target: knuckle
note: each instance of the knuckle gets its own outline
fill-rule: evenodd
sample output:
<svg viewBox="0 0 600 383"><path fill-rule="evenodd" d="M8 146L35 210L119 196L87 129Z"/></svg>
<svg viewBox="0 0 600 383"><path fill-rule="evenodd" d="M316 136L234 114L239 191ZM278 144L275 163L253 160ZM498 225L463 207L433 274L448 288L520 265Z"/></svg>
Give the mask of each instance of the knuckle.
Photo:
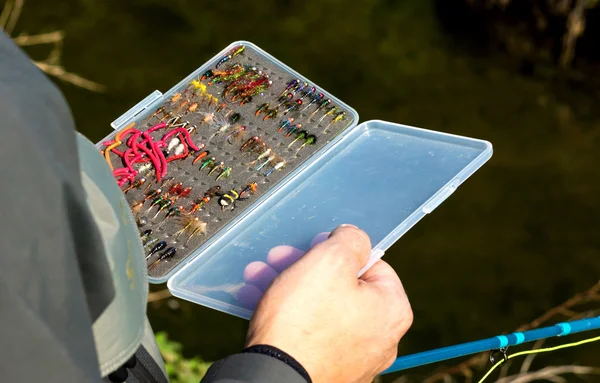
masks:
<svg viewBox="0 0 600 383"><path fill-rule="evenodd" d="M414 319L414 315L412 310L410 306L405 300L400 303L395 305L393 311L393 315L394 321L392 325L393 329L391 333L395 335L398 342L406 333L412 325Z"/></svg>
<svg viewBox="0 0 600 383"><path fill-rule="evenodd" d="M413 321L413 315L412 310L408 309L410 310L405 311L401 317L397 326L397 335L399 339L403 337L408 331L412 325Z"/></svg>
<svg viewBox="0 0 600 383"><path fill-rule="evenodd" d="M396 359L398 354L397 349L397 344L394 344L394 346L390 348L390 349L386 356L385 363L384 363L382 371L392 366L392 365Z"/></svg>
<svg viewBox="0 0 600 383"><path fill-rule="evenodd" d="M345 255L348 251L342 243L333 242L335 243L330 243L326 246L324 246L324 251L323 258L327 265L334 267L339 267L345 265L348 261Z"/></svg>
<svg viewBox="0 0 600 383"><path fill-rule="evenodd" d="M356 227L351 226L347 227L343 227L342 229L347 236L352 239L353 243L358 245L369 246L370 248L370 240L366 232Z"/></svg>

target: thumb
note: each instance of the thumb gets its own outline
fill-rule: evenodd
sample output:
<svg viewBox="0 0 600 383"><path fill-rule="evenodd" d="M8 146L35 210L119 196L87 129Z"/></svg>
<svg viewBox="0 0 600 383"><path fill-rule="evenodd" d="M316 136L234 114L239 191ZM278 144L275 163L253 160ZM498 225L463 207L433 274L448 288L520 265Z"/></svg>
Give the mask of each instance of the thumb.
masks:
<svg viewBox="0 0 600 383"><path fill-rule="evenodd" d="M301 259L308 263L314 263L324 265L328 268L352 276L356 281L358 273L362 267L366 265L371 251L371 243L369 237L365 232L354 226L350 225L341 225L329 234L329 238L314 247Z"/></svg>

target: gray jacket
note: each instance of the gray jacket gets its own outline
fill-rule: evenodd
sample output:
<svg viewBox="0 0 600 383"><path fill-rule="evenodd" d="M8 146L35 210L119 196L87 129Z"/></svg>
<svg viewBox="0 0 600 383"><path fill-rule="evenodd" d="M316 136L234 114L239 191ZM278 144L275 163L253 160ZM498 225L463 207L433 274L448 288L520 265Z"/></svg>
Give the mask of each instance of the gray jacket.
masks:
<svg viewBox="0 0 600 383"><path fill-rule="evenodd" d="M117 370L133 370L126 382L166 382L164 367L145 316L146 278L139 235L132 241L121 240L124 235L132 235L130 213L112 214L111 207L120 203L115 183L101 183L109 173L108 167L100 168L101 156L85 138L77 135L69 108L58 90L0 30L0 202L0 271L0 335L4 352L0 360L0 380L8 382L90 382L109 381L108 374ZM276 382L305 383L305 379L289 365L271 356L253 353L239 353L214 363L203 382ZM118 317L126 318L117 325L103 325ZM130 367L133 354L138 357L137 367ZM122 307L135 307L127 313ZM117 251L125 246L129 252ZM106 205L95 204L99 199Z"/></svg>

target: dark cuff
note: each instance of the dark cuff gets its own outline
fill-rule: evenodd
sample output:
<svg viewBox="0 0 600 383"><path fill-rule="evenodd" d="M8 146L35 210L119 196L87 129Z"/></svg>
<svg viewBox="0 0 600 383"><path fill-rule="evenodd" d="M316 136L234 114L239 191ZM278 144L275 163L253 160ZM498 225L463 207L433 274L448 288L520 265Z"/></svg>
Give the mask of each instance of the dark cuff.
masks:
<svg viewBox="0 0 600 383"><path fill-rule="evenodd" d="M250 352L234 354L213 363L202 380L201 383L306 383L311 381L300 374L293 368L278 358L263 354Z"/></svg>
<svg viewBox="0 0 600 383"><path fill-rule="evenodd" d="M253 353L266 355L277 359L283 362L292 368L302 376L308 383L313 383L308 373L304 367L296 360L291 356L283 351L275 347L268 345L254 345L243 350L242 353Z"/></svg>

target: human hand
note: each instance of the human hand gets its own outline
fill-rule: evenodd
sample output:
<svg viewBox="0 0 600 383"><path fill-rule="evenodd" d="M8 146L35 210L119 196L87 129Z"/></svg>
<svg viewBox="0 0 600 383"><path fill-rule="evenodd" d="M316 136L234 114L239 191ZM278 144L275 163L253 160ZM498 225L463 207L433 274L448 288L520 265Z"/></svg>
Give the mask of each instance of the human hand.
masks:
<svg viewBox="0 0 600 383"><path fill-rule="evenodd" d="M263 344L276 347L294 357L308 372L314 382L371 382L376 375L391 365L397 354L397 344L412 324L412 310L399 278L388 264L380 260L358 279L356 275L367 262L372 248L367 234L352 226L345 225L334 230L328 238L315 246L305 254L296 253L298 260L278 275L276 273L271 284L257 306L250 324L246 347ZM273 266L278 265L272 258L269 263Z"/></svg>

